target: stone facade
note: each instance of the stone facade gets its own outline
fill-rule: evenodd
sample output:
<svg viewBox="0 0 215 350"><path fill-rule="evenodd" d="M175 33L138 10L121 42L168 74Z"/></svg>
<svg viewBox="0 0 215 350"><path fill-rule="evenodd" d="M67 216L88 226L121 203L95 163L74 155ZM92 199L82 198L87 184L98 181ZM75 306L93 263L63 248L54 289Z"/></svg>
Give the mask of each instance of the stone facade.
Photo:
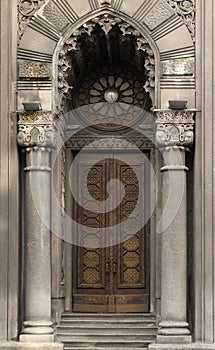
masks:
<svg viewBox="0 0 215 350"><path fill-rule="evenodd" d="M159 197L155 215L152 220L151 277L151 291L150 312L156 316L158 326L157 343L149 345L150 349L215 349L214 286L214 261L215 257L214 234L214 179L214 98L213 94L214 78L214 43L215 17L213 0L190 0L186 1L168 0L127 0L98 1L93 0L0 0L0 66L1 78L0 101L1 116L0 121L0 230L1 234L0 257L0 349L62 349L63 345L56 342L53 321L58 323L64 310L70 311L71 297L71 248L65 241L50 233L49 228L57 227L63 233L66 210L71 204L65 196L67 190L68 160L71 156L71 149L78 150L88 143L94 142L94 135L69 138L67 149L63 147L57 159L54 180L57 198L61 204L60 210L50 200L52 195L50 186L51 166L56 147L63 144L68 132L74 135L81 126L76 123L68 124L64 117L70 105L69 97L73 88L70 79L78 62L84 58L80 55L83 36L88 43L93 40L93 31L96 27L108 41L112 29L117 27L123 45L130 40L140 56L144 54L144 68L146 79L143 89L152 102L151 110L156 120L154 127L147 122L143 125L138 125L138 130L147 136L143 139L130 135L131 143L142 149L153 149L155 169L158 174ZM174 219L168 226L168 214L173 210L175 187L171 196L169 178L176 184L183 184L184 191ZM168 100L186 100L188 108L183 110L168 109ZM23 102L41 103L43 111L26 112L23 108ZM31 191L32 182L40 193L37 204L45 212L43 221L35 208L35 191ZM114 147L111 137L102 142L104 147ZM73 66L68 59L70 52L78 60ZM167 216L162 216L162 210L167 211ZM119 149L125 147L120 140Z"/></svg>

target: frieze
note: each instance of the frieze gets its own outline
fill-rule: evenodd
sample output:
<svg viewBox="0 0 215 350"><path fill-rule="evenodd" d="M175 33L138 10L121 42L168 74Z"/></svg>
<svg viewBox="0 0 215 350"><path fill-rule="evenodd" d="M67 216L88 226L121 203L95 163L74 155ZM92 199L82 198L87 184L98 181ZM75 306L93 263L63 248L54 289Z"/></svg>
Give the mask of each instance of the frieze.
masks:
<svg viewBox="0 0 215 350"><path fill-rule="evenodd" d="M194 75L195 71L195 59L193 58L179 58L181 59L167 60L162 62L162 71L163 75L181 75L179 76L188 75L190 76Z"/></svg>
<svg viewBox="0 0 215 350"><path fill-rule="evenodd" d="M161 147L176 146L191 147L193 143L194 137L194 117L197 110L155 110L154 112L157 118L156 125L157 123L156 140L157 145Z"/></svg>
<svg viewBox="0 0 215 350"><path fill-rule="evenodd" d="M25 30L34 14L45 4L45 0L18 0L18 42L20 42Z"/></svg>
<svg viewBox="0 0 215 350"><path fill-rule="evenodd" d="M51 65L50 63L34 61L30 60L21 60L23 61L19 61L19 78L34 79L44 79L51 78Z"/></svg>
<svg viewBox="0 0 215 350"><path fill-rule="evenodd" d="M160 0L152 9L146 16L143 21L149 28L151 30L155 29L157 27L172 16L174 15L174 11L173 10L166 2L166 0Z"/></svg>
<svg viewBox="0 0 215 350"><path fill-rule="evenodd" d="M195 0L167 0L167 2L182 19L189 31L193 40L194 42L195 40L195 21L196 5Z"/></svg>
<svg viewBox="0 0 215 350"><path fill-rule="evenodd" d="M35 112L31 113L19 113L19 120L18 124L27 123L25 124L32 123L39 123L37 124L44 123L51 123L53 120L53 116L52 112Z"/></svg>
<svg viewBox="0 0 215 350"><path fill-rule="evenodd" d="M144 149L150 149L154 148L154 144L152 140L142 137L122 137L121 139L118 137L114 138L110 137L109 138L93 137L71 137L67 142L66 147L75 150L79 150L83 148L92 149L99 149L99 150L103 149L107 150L112 149L137 149L135 148Z"/></svg>

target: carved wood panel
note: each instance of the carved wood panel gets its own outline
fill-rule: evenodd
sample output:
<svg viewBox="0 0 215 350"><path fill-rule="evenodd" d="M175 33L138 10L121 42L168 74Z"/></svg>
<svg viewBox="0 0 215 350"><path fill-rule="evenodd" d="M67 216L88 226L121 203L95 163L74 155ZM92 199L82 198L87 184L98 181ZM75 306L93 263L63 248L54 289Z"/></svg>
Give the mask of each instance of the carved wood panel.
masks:
<svg viewBox="0 0 215 350"><path fill-rule="evenodd" d="M117 154L103 154L104 160L92 165L89 172L89 159L81 159L76 176L80 202L74 206L76 220L84 226L77 233L80 237L80 247L74 247L74 269L73 311L78 312L148 312L149 300L149 265L148 228L146 224L139 232L138 229L144 221L144 209L140 197L140 186L144 201L148 201L146 190L148 176L146 164L132 164L132 155L125 154L120 156L120 160L117 160ZM105 213L99 213L99 205L108 198L107 185L113 179L119 180L124 186L124 197L119 206L112 210L108 207ZM101 229L112 227L113 233L113 240L110 246L108 241L109 237L101 234ZM89 203L88 191L96 201L98 205L95 209L95 203ZM130 232L130 227L137 227L138 232L132 236ZM106 239L106 247L97 248L101 245L103 239ZM120 191L116 187L114 202ZM89 233L89 228L94 228L94 234ZM92 206L92 212L83 208ZM122 243L118 244L120 234ZM141 205L136 212L134 208Z"/></svg>

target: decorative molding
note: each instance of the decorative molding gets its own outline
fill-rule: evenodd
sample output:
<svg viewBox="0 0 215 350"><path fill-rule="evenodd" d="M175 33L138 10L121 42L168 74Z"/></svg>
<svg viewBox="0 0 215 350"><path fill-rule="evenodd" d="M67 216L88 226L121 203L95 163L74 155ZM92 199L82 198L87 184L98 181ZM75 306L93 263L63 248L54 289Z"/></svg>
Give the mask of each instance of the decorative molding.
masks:
<svg viewBox="0 0 215 350"><path fill-rule="evenodd" d="M164 76L163 78L162 76L160 83L161 89L195 89L196 85L195 77L189 77L169 76Z"/></svg>
<svg viewBox="0 0 215 350"><path fill-rule="evenodd" d="M105 33L107 35L116 24L121 31L123 36L132 35L137 38L137 50L142 50L145 54L145 67L148 74L148 79L144 87L146 91L150 93L153 100L153 97L155 85L155 64L154 53L146 39L142 37L141 33L135 28L130 25L120 18L109 14L104 14L91 19L79 28L77 28L70 38L67 39L59 55L58 66L58 90L59 94L58 103L58 108L60 108L63 100L69 97L69 92L72 87L69 86L67 80L69 71L71 68L70 62L68 61L67 56L70 52L79 50L79 39L82 34L86 34L90 37L96 24L98 24Z"/></svg>
<svg viewBox="0 0 215 350"><path fill-rule="evenodd" d="M178 59L162 61L162 74L168 76L168 75L185 76L183 75L193 76L195 72L195 59L193 58L180 58Z"/></svg>
<svg viewBox="0 0 215 350"><path fill-rule="evenodd" d="M24 49L20 48L18 50L18 56L17 58L21 60L27 60L38 61L43 62L52 63L52 55L44 53L42 53L34 51Z"/></svg>
<svg viewBox="0 0 215 350"><path fill-rule="evenodd" d="M99 7L99 1L97 0L88 0L89 2L89 4L91 8L93 11L98 9Z"/></svg>
<svg viewBox="0 0 215 350"><path fill-rule="evenodd" d="M18 0L18 42L20 42L26 28L30 22L30 21L32 17L41 7L45 2L45 0Z"/></svg>
<svg viewBox="0 0 215 350"><path fill-rule="evenodd" d="M17 141L20 146L26 148L32 147L53 148L56 146L56 129L55 124L53 121L53 116L51 112L36 112L32 113L19 113L18 130Z"/></svg>
<svg viewBox="0 0 215 350"><path fill-rule="evenodd" d="M156 124L157 124L156 138L156 142L159 147L179 146L188 147L192 146L194 138L194 117L197 110L155 110L154 112L157 118Z"/></svg>
<svg viewBox="0 0 215 350"><path fill-rule="evenodd" d="M153 30L161 24L167 20L174 15L175 12L169 6L166 2L166 0L160 0L151 10L145 17L143 20L143 22L147 25L150 30Z"/></svg>
<svg viewBox="0 0 215 350"><path fill-rule="evenodd" d="M30 90L51 91L52 89L52 81L50 80L22 80L17 82L17 90Z"/></svg>
<svg viewBox="0 0 215 350"><path fill-rule="evenodd" d="M154 40L157 41L164 37L173 32L184 25L180 17L178 16L173 16L170 18L164 23L160 26L159 26L152 31L151 35Z"/></svg>
<svg viewBox="0 0 215 350"><path fill-rule="evenodd" d="M160 53L161 62L162 61L168 60L172 59L187 58L195 57L195 48L193 44L192 46L186 47L181 48L167 51Z"/></svg>
<svg viewBox="0 0 215 350"><path fill-rule="evenodd" d="M109 137L105 136L105 137L100 136L100 137L96 136L94 137L81 136L77 137L71 137L67 143L67 148L70 148L74 150L79 150L83 148L92 149L106 150L113 149L132 149L133 144L133 148L146 149L150 149L154 148L154 144L151 140L144 137L130 137L132 136L126 137L127 136L121 137ZM117 143L116 141L117 138Z"/></svg>
<svg viewBox="0 0 215 350"><path fill-rule="evenodd" d="M19 61L19 78L36 79L44 78L43 79L51 78L51 64L45 62L41 62L29 60L21 60L23 61Z"/></svg>
<svg viewBox="0 0 215 350"><path fill-rule="evenodd" d="M187 27L189 31L194 42L195 42L195 21L196 5L196 1L194 0L167 0L167 3L174 9L176 13L180 16Z"/></svg>

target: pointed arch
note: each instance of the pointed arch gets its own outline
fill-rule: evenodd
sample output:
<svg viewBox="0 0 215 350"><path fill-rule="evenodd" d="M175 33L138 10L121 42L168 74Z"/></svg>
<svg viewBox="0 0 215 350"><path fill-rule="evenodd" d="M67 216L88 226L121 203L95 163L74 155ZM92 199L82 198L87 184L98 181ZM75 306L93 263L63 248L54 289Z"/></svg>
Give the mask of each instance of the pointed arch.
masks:
<svg viewBox="0 0 215 350"><path fill-rule="evenodd" d="M70 52L79 50L78 38L83 34L90 36L97 23L107 36L113 26L118 25L123 37L129 35L136 38L136 49L144 52L146 57L145 66L147 73L147 81L144 87L146 91L150 94L154 106L159 106L160 102L159 90L160 64L159 66L160 58L159 51L156 44L146 27L137 23L131 18L125 14L119 13L112 9L107 8L96 11L93 15L89 14L74 23L68 28L66 32L57 44L53 57L54 84L53 93L53 111L59 114L62 99L65 99L71 88L67 81L67 76L68 72L71 68L66 56Z"/></svg>

